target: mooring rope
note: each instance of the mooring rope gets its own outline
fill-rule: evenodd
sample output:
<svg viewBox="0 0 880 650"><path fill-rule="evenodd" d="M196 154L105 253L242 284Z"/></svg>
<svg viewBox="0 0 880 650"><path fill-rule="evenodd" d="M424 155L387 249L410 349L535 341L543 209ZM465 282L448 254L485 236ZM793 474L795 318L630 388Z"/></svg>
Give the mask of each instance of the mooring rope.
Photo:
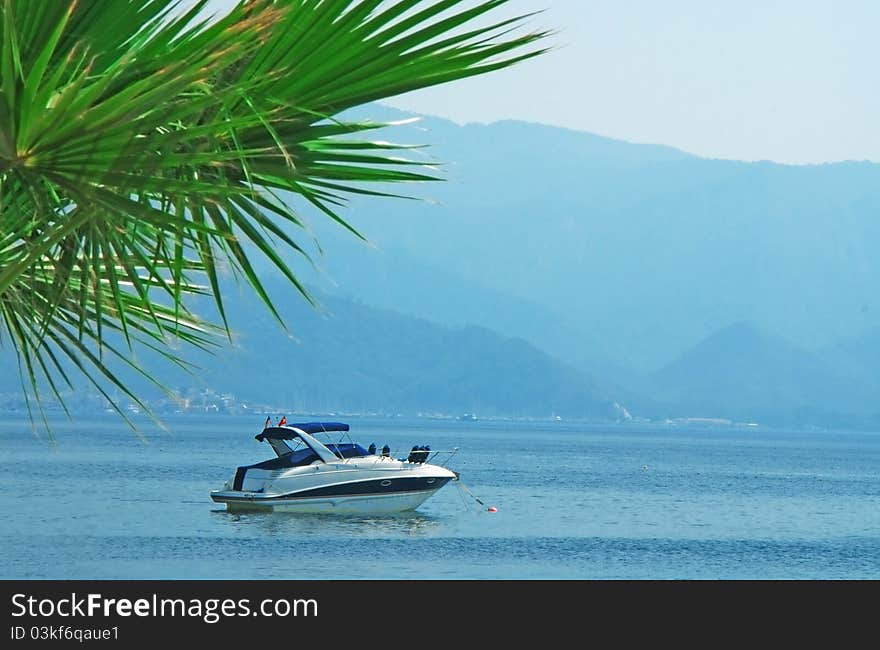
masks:
<svg viewBox="0 0 880 650"><path fill-rule="evenodd" d="M481 505L485 506L484 502L473 494L467 486L462 482L460 478L457 481L460 488L464 491Z"/></svg>

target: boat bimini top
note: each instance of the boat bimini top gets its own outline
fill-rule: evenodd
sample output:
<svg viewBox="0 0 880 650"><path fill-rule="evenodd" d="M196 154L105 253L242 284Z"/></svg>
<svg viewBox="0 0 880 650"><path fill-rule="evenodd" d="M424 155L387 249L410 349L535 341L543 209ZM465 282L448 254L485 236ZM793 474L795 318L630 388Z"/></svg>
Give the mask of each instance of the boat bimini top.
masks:
<svg viewBox="0 0 880 650"><path fill-rule="evenodd" d="M288 440L296 437L302 432L308 434L312 434L326 432L349 431L350 428L348 424L336 422L313 422L309 423L298 423L280 426L265 428L261 433L256 435L254 438L261 442L266 439L277 439Z"/></svg>
<svg viewBox="0 0 880 650"><path fill-rule="evenodd" d="M289 461L285 466L295 466L307 464L319 460L329 464L343 459L357 456L367 456L368 452L359 445L352 443L336 443L324 444L310 434L349 431L349 425L335 422L314 422L270 427L255 436L255 440L268 442L279 458ZM286 441L300 442L306 447L298 449L291 448Z"/></svg>

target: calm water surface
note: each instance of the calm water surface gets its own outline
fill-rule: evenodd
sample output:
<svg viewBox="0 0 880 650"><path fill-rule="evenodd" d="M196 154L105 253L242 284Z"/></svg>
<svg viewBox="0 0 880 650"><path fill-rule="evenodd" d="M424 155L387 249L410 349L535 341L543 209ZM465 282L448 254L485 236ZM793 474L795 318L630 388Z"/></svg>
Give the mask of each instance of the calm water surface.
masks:
<svg viewBox="0 0 880 650"><path fill-rule="evenodd" d="M207 496L233 474L235 466L272 458L271 448L252 439L263 424L260 417L182 417L166 419L169 433L147 428L148 442L137 439L112 417L58 422L56 448L30 435L26 419L0 419L0 541L4 550L0 579L880 579L880 434L860 432L798 432L748 428L703 429L512 422L461 422L364 418L349 419L355 442L388 444L401 455L414 444L430 444L433 449L461 448L449 466L462 472L463 483L484 505L452 483L414 512L393 516L353 516L228 513Z"/></svg>

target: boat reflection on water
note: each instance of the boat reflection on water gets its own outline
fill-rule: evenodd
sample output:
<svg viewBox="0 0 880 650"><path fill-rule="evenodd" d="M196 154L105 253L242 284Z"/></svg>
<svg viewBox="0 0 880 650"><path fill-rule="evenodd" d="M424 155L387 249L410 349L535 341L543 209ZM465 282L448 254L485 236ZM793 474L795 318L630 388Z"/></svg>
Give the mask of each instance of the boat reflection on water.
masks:
<svg viewBox="0 0 880 650"><path fill-rule="evenodd" d="M443 518L413 511L376 516L351 514L347 515L312 513L288 513L274 514L267 512L231 512L219 509L211 511L222 521L228 522L235 530L236 534L259 533L260 536L279 537L314 538L344 536L348 538L379 538L406 536L421 537L442 529L444 522Z"/></svg>

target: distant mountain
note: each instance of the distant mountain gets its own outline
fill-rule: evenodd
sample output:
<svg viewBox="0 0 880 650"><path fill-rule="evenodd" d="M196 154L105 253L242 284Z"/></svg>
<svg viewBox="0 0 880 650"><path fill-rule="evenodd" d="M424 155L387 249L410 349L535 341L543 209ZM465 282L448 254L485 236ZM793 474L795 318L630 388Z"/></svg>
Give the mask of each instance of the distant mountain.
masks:
<svg viewBox="0 0 880 650"><path fill-rule="evenodd" d="M248 292L230 289L225 306L235 334L232 344L221 347L212 355L185 350L184 357L199 367L191 374L175 371L159 358L139 352L148 374L158 377L182 396L204 400L205 390L217 397L230 393L238 404L265 405L277 410L321 412L366 412L390 414L434 413L452 415L475 413L483 416L564 417L612 420L625 416L622 408L596 383L523 340L501 336L480 326L450 327L319 293L321 308L315 309L274 279L267 283L289 328L286 332ZM163 396L147 379L115 365L119 373L140 397L152 402ZM17 374L9 372L0 382L0 393L19 393ZM70 405L76 410L83 405L74 397ZM12 360L8 350L3 351L2 358Z"/></svg>
<svg viewBox="0 0 880 650"><path fill-rule="evenodd" d="M316 259L323 275L336 283L338 291L383 308L404 296L407 313L460 324L461 311L439 309L440 298L455 289L464 304L482 306L481 296L497 296L482 309L471 308L468 321L508 335L524 336L538 347L593 374L625 384L630 373L650 374L719 329L733 322L750 321L763 330L781 333L796 346L812 351L880 327L876 287L880 285L880 165L864 162L801 166L702 159L668 147L627 143L555 127L513 121L462 126L428 116L415 125L395 127L377 136L393 141L431 143L425 161L442 160L440 171L449 182L411 186L411 193L432 202L354 199L343 213L375 246L370 249L304 206L304 214L326 253ZM398 118L406 115L379 105L361 109L359 114L380 119ZM398 272L404 255L406 272Z"/></svg>
<svg viewBox="0 0 880 650"><path fill-rule="evenodd" d="M834 366L874 392L876 402L880 405L880 328L856 337L852 337L835 343L819 350L818 354L825 362Z"/></svg>
<svg viewBox="0 0 880 650"><path fill-rule="evenodd" d="M200 356L199 384L234 394L240 400L314 411L353 411L414 414L418 412L549 417L555 415L604 419L619 417L622 413L594 382L523 340L502 336L481 327L449 327L335 297L320 295L321 310L315 310L285 288L269 282L273 296L292 296L278 303L291 332L285 334L252 297L239 296L227 306L233 327L238 331L233 349L212 357Z"/></svg>
<svg viewBox="0 0 880 650"><path fill-rule="evenodd" d="M662 404L667 416L718 417L775 424L790 424L852 422L880 414L876 392L840 368L775 336L762 332L750 323L740 322L721 329L707 338L653 375L651 396Z"/></svg>
<svg viewBox="0 0 880 650"><path fill-rule="evenodd" d="M386 309L457 327L475 324L487 328L500 324L504 335L540 343L543 350L574 365L579 365L580 360L572 357L572 353L587 346L601 350L601 341L584 341L586 335L579 325L570 321L564 304L554 308L485 286L478 281L466 280L454 272L413 256L403 249L378 250L352 240L348 246L334 248L333 266L337 269L332 278L321 276L315 280L325 293L336 295ZM594 356L586 366L597 368L597 378L614 359Z"/></svg>

